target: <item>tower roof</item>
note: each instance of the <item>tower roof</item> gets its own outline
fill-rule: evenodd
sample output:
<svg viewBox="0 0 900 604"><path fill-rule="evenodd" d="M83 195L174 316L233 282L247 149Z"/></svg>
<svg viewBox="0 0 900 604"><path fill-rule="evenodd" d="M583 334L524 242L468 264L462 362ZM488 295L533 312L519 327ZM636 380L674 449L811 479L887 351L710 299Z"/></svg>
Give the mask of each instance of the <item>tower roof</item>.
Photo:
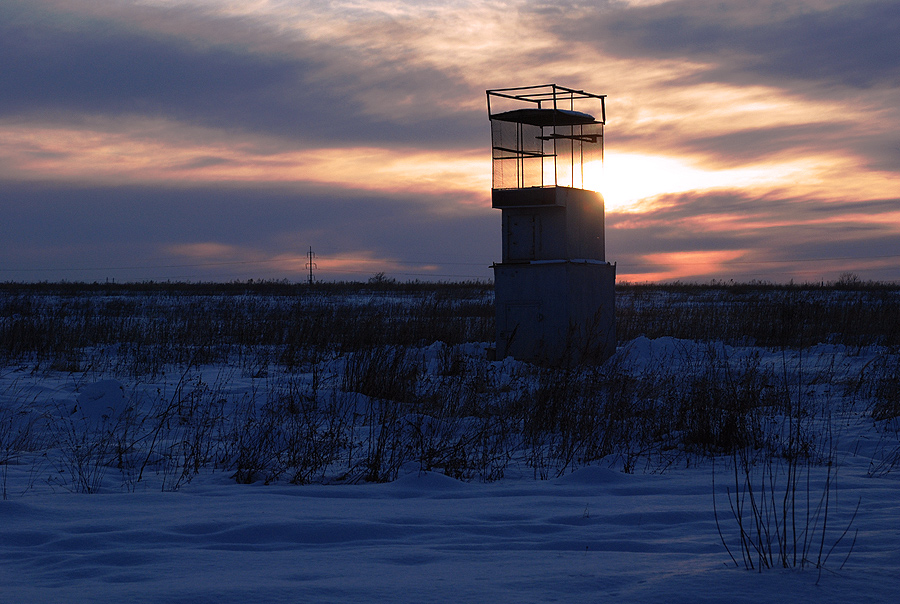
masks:
<svg viewBox="0 0 900 604"><path fill-rule="evenodd" d="M494 120L526 124L543 127L550 126L563 126L596 123L595 118L589 114L572 110L532 108L523 108L499 113L491 114L489 119Z"/></svg>

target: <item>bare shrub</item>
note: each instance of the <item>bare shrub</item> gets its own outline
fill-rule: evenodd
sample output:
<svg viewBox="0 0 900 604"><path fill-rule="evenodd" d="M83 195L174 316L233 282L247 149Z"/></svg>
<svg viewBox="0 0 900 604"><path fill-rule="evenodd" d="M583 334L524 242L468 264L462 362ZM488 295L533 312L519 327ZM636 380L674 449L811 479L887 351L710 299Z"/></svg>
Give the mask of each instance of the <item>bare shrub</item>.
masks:
<svg viewBox="0 0 900 604"><path fill-rule="evenodd" d="M49 477L49 482L62 487L72 492L90 494L98 492L102 487L108 466L114 464L116 434L128 419L103 419L99 424L95 424L85 417L73 416L65 408L58 408L59 416L51 419L51 430L54 432L59 454L51 458L57 473Z"/></svg>
<svg viewBox="0 0 900 604"><path fill-rule="evenodd" d="M800 356L797 361L795 377L790 379L787 358L783 357L782 403L772 408L781 415L762 443L748 443L731 451L732 485L726 488L728 507L737 529L737 546L743 566L748 569L815 567L821 573L830 557L850 533L859 506L835 528L837 461L829 411L813 407L812 401L803 395L804 379L813 381L823 376L806 376ZM720 537L733 562L738 563L719 521L714 468L713 473L713 505ZM855 535L847 545L843 565L852 553Z"/></svg>
<svg viewBox="0 0 900 604"><path fill-rule="evenodd" d="M416 388L419 371L418 365L413 359L409 349L397 347L376 347L359 351L346 355L341 388L344 392L355 392L371 398L392 401L399 403L412 403L416 398Z"/></svg>
<svg viewBox="0 0 900 604"><path fill-rule="evenodd" d="M348 442L353 413L341 397L333 396L323 401L314 382L310 384L288 378L265 393L266 401L260 406L254 396L246 397L234 411L230 430L225 437L228 443L222 457L224 465L234 471L233 477L239 483L261 481L268 483L284 479L295 484L304 484L321 479L329 466L338 461Z"/></svg>
<svg viewBox="0 0 900 604"><path fill-rule="evenodd" d="M823 571L832 555L842 546L844 556L839 568L843 567L852 552L856 538L852 528L860 503L835 526L837 495L836 479L837 473L834 464L827 464L821 472L814 472L811 464L797 457L787 458L755 454L749 449L734 452L731 463L733 472L732 485L726 488L727 508L733 520L736 533L724 530L720 520L720 504L716 498L715 469L713 473L713 502L720 538L735 565L739 566L736 550L745 569L800 568L813 567Z"/></svg>
<svg viewBox="0 0 900 604"><path fill-rule="evenodd" d="M880 422L897 419L900 415L900 357L893 356L882 356L871 366L870 371L869 395L873 401L870 413L873 420Z"/></svg>

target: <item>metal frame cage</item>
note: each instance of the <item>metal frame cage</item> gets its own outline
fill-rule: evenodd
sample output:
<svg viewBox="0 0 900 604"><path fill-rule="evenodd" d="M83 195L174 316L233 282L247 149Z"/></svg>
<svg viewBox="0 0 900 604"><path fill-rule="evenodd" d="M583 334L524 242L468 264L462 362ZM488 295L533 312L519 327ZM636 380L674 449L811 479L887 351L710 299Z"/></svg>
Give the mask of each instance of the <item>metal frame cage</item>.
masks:
<svg viewBox="0 0 900 604"><path fill-rule="evenodd" d="M486 90L488 110L492 134L492 189L505 189L560 186L588 189L595 189L598 183L592 182L593 165L603 160L603 130L606 119L605 96L552 84L536 86L493 89ZM595 113L585 113L584 108Z"/></svg>

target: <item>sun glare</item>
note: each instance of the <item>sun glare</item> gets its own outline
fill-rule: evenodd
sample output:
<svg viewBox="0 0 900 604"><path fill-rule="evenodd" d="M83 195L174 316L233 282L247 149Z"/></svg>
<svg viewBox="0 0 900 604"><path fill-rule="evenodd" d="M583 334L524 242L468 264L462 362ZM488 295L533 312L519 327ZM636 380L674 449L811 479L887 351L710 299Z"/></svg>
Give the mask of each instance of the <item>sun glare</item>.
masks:
<svg viewBox="0 0 900 604"><path fill-rule="evenodd" d="M705 170L688 162L668 157L640 154L625 154L607 153L603 163L593 162L585 165L585 187L602 193L607 210L627 211L635 209L642 201L665 194L722 188L750 187L761 184L786 183L798 173L808 170L808 166L786 163L761 165L738 169L716 170Z"/></svg>

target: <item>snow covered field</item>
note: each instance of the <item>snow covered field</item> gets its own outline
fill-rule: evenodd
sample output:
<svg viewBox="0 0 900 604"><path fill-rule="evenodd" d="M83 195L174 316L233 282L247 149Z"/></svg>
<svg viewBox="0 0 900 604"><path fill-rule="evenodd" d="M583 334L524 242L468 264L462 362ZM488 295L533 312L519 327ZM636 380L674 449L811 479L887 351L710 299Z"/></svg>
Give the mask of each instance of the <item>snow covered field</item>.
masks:
<svg viewBox="0 0 900 604"><path fill-rule="evenodd" d="M600 468L585 468L553 481L516 480L490 484L465 484L440 475L411 473L392 483L351 486L236 486L223 475L196 481L176 493L148 491L90 496L69 494L16 496L2 503L2 600L10 602L621 602L892 602L898 590L897 484L894 480L868 479L846 467L841 487L865 499L857 521L860 531L855 553L837 574L775 570L759 573L733 568L721 546L712 517L708 468L673 472L661 476L627 475Z"/></svg>
<svg viewBox="0 0 900 604"><path fill-rule="evenodd" d="M125 346L83 348L76 368L9 355L0 370L0 602L754 602L893 602L900 591L900 442L896 426L898 353L894 346L819 343L792 350L640 335L624 342L604 368L553 373L517 362L485 360L483 343L427 343L397 351L319 353L290 368L248 353L212 363L172 363L159 372L137 373L133 362L118 364ZM787 546L799 545L802 563L755 572L746 570L733 502L746 503L741 519L752 534L760 517L776 551L790 501ZM762 509L754 516L745 477ZM784 490L790 471L795 471L794 489ZM721 427L736 421L739 437ZM626 403L627 416L608 418ZM545 423L528 425L539 414Z"/></svg>

